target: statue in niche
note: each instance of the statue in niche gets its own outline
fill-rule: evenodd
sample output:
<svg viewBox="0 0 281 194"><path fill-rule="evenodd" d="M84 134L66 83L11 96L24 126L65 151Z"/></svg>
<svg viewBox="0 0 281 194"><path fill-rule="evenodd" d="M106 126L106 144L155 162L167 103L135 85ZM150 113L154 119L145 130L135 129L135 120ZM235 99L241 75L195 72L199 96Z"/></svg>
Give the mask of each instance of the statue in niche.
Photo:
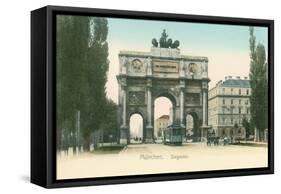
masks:
<svg viewBox="0 0 281 194"><path fill-rule="evenodd" d="M120 72L125 74L127 70L127 66L128 60L125 56L122 56L120 59L121 66L120 67Z"/></svg>
<svg viewBox="0 0 281 194"><path fill-rule="evenodd" d="M126 66L127 60L128 59L124 56L123 56L121 57L120 58L120 63L123 65L121 66Z"/></svg>
<svg viewBox="0 0 281 194"><path fill-rule="evenodd" d="M189 66L189 72L193 74L195 74L197 70L197 65L194 63L190 63Z"/></svg>
<svg viewBox="0 0 281 194"><path fill-rule="evenodd" d="M203 64L203 72L207 72L208 70L207 63L205 61Z"/></svg>
<svg viewBox="0 0 281 194"><path fill-rule="evenodd" d="M147 58L145 61L145 64L147 68L147 74L150 75L152 74L152 69L151 58Z"/></svg>
<svg viewBox="0 0 281 194"><path fill-rule="evenodd" d="M181 60L180 63L180 75L183 76L184 76L185 70L185 66L184 61Z"/></svg>

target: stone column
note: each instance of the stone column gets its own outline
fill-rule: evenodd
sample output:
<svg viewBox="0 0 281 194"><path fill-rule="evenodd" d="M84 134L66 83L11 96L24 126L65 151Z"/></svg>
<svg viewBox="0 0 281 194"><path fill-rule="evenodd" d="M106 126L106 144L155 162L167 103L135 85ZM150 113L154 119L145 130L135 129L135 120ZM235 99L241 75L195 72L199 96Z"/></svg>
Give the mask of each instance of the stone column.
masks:
<svg viewBox="0 0 281 194"><path fill-rule="evenodd" d="M202 83L202 99L203 103L202 106L203 112L203 116L201 130L201 141L204 141L204 137L205 139L206 137L207 132L210 127L209 125L208 127L208 80L203 80Z"/></svg>
<svg viewBox="0 0 281 194"><path fill-rule="evenodd" d="M151 94L151 87L147 87L147 123L148 121L147 125L148 127L152 127L152 117L151 119L152 115L152 109Z"/></svg>
<svg viewBox="0 0 281 194"><path fill-rule="evenodd" d="M123 87L122 90L122 103L123 107L122 110L123 108L122 117L122 122L123 120L122 125L125 126L126 126L126 91Z"/></svg>
<svg viewBox="0 0 281 194"><path fill-rule="evenodd" d="M180 123L182 127L184 124L184 92L182 87L180 90Z"/></svg>
<svg viewBox="0 0 281 194"><path fill-rule="evenodd" d="M146 143L150 143L154 142L154 134L152 124L152 96L151 94L152 82L151 78L148 78L147 81L146 93L147 101L147 121L145 137L145 141Z"/></svg>
<svg viewBox="0 0 281 194"><path fill-rule="evenodd" d="M184 121L184 105L185 101L184 96L185 82L184 80L180 80L180 124L182 128L185 128Z"/></svg>
<svg viewBox="0 0 281 194"><path fill-rule="evenodd" d="M126 114L127 99L126 90L126 78L122 78L121 81L121 85L122 101L121 99L122 105L122 124L120 128L120 144L126 144L130 143L128 141L128 131Z"/></svg>
<svg viewBox="0 0 281 194"><path fill-rule="evenodd" d="M203 89L203 124L201 125L206 126L208 126L208 96L207 92L209 92L205 89Z"/></svg>
<svg viewBox="0 0 281 194"><path fill-rule="evenodd" d="M151 76L152 78L152 68L151 59L150 57L146 59L147 67L147 78L148 76L147 83L147 89L146 87L147 95L146 93L147 99L147 127L152 128L152 99L151 95L152 81Z"/></svg>

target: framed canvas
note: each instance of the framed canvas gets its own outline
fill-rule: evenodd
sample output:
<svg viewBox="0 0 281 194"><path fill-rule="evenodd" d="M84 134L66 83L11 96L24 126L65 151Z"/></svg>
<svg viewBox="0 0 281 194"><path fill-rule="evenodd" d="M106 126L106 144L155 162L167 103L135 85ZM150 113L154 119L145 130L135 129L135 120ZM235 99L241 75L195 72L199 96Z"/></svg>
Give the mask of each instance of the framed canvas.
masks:
<svg viewBox="0 0 281 194"><path fill-rule="evenodd" d="M101 9L48 6L31 12L31 182L47 188L173 180L247 175L270 174L274 173L274 128L273 124L274 114L273 76L274 60L274 24L272 20L220 17Z"/></svg>

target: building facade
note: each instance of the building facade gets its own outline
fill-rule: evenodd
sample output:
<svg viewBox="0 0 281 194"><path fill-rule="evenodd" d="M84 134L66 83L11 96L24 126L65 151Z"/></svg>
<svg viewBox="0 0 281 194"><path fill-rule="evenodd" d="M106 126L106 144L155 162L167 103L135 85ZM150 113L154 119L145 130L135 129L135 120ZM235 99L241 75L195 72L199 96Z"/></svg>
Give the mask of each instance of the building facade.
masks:
<svg viewBox="0 0 281 194"><path fill-rule="evenodd" d="M171 124L170 116L168 115L162 115L162 116L155 120L155 128L154 128L156 133L155 134L156 137L158 138L163 137L164 130Z"/></svg>
<svg viewBox="0 0 281 194"><path fill-rule="evenodd" d="M238 76L234 78L231 76L227 76L224 81L219 81L213 89L209 90L208 101L208 118L209 124L215 131L218 136L223 137L233 137L240 138L245 137L245 130L242 124L244 118L248 120L246 121L250 121L250 99L251 91L250 82L247 77L242 78Z"/></svg>

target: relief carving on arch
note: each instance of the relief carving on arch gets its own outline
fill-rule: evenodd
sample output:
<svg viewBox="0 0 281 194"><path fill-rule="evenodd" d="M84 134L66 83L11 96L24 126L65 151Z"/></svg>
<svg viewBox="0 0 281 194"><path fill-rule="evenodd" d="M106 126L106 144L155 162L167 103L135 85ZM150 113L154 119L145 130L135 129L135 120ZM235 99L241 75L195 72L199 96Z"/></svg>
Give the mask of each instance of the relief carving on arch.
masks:
<svg viewBox="0 0 281 194"><path fill-rule="evenodd" d="M200 105L200 93L186 93L185 96L185 104L188 105Z"/></svg>
<svg viewBox="0 0 281 194"><path fill-rule="evenodd" d="M145 74L147 64L145 60L138 58L131 58L129 62L129 73L132 74Z"/></svg>
<svg viewBox="0 0 281 194"><path fill-rule="evenodd" d="M129 91L128 100L129 105L144 105L145 103L145 92L143 91Z"/></svg>

